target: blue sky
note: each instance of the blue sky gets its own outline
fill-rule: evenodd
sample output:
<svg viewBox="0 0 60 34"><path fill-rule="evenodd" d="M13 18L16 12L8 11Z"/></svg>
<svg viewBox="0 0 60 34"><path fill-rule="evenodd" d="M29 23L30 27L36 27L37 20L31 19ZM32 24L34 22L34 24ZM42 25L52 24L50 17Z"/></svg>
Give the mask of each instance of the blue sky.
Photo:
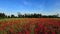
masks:
<svg viewBox="0 0 60 34"><path fill-rule="evenodd" d="M8 15L15 14L13 15L17 15L18 11L19 12L23 14L28 13L40 13L44 15L51 15L49 14L53 15L51 14L57 14L58 13L59 15L60 11L60 0L0 0L0 12L4 13Z"/></svg>

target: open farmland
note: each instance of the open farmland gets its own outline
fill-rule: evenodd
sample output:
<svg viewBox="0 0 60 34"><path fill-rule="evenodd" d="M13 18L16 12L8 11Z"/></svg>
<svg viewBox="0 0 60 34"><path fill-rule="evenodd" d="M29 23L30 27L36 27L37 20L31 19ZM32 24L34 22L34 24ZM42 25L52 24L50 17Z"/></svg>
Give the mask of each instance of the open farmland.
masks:
<svg viewBox="0 0 60 34"><path fill-rule="evenodd" d="M0 34L60 34L60 19L58 18L12 18L10 19L1 19L0 22Z"/></svg>

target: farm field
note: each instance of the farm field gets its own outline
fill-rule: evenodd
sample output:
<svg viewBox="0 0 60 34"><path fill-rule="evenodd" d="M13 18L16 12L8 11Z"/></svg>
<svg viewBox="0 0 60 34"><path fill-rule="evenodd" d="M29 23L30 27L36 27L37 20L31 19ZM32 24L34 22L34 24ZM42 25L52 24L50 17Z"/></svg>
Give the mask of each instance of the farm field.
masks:
<svg viewBox="0 0 60 34"><path fill-rule="evenodd" d="M60 34L60 18L11 18L9 19L0 19L0 34Z"/></svg>

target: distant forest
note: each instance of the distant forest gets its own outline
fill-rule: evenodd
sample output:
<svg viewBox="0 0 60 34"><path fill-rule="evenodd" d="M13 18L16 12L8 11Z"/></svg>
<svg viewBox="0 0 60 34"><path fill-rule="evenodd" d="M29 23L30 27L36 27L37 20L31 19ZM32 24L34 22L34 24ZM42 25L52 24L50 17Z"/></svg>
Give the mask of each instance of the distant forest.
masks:
<svg viewBox="0 0 60 34"><path fill-rule="evenodd" d="M48 15L36 14L37 13L31 14L27 14L21 15L23 14L18 13L18 15L16 16L12 14L13 15L8 15L8 16L4 13L0 13L0 18L60 18L59 15L60 14L54 15L50 15L46 16Z"/></svg>

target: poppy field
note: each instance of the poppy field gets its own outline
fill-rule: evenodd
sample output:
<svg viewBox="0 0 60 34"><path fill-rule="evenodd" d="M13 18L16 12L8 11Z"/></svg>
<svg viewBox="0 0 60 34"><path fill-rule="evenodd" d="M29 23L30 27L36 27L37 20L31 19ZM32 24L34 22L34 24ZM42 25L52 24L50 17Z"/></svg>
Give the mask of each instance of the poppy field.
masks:
<svg viewBox="0 0 60 34"><path fill-rule="evenodd" d="M0 34L60 34L60 19L58 18L18 18L14 19L10 18L12 19L4 19L0 20Z"/></svg>

